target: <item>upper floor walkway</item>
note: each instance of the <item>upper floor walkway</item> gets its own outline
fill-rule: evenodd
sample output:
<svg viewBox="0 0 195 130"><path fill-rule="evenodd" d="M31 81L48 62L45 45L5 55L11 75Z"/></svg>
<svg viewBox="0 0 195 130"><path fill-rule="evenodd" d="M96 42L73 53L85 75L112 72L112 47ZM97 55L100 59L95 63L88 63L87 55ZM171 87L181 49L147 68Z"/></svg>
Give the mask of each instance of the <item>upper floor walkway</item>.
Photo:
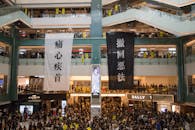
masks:
<svg viewBox="0 0 195 130"><path fill-rule="evenodd" d="M149 0L147 1L152 1L161 3L166 4L172 6L178 7L182 7L194 4L195 2L194 0Z"/></svg>
<svg viewBox="0 0 195 130"><path fill-rule="evenodd" d="M132 8L130 8L124 12L119 13L111 16L105 17L103 19L103 26L111 26L128 22L133 21L138 21L146 24L151 26L165 31L175 35L178 36L182 36L186 35L193 34L195 33L195 22L192 17L192 19L188 19L188 18L184 16L180 16L167 13L154 9L146 7L142 7L138 9Z"/></svg>
<svg viewBox="0 0 195 130"><path fill-rule="evenodd" d="M67 1L65 2L61 0L57 0L53 1L49 0L45 1L31 0L10 0L17 5L18 5L24 8L37 8L50 7L48 8L57 7L89 7L91 2L91 0L81 0ZM195 1L193 0L147 0L147 2L157 2L173 6L177 7L181 7L189 5L194 4ZM110 4L119 0L102 0L102 4L105 5Z"/></svg>
<svg viewBox="0 0 195 130"><path fill-rule="evenodd" d="M135 75L141 76L139 75L158 76L173 76L177 75L177 63L176 58L135 58L134 62L135 66ZM44 59L42 58L27 58L23 59L19 59L19 75L30 75L28 76L35 75L43 75L44 73ZM72 61L71 71L71 75L76 76L82 75L87 76L91 74L90 70L91 64L91 58L81 59L83 58L72 58L71 63ZM186 57L186 73L190 75L195 73L194 67L195 63L195 57L193 54L192 56ZM9 74L9 59L8 57L0 56L0 64L1 66L0 71L5 74ZM101 58L101 61L102 75L108 75L107 60L106 58Z"/></svg>
<svg viewBox="0 0 195 130"><path fill-rule="evenodd" d="M195 21L193 17L175 15L167 13L154 9L147 7L142 7L138 9L134 8L130 8L124 12L121 12L117 14L103 18L102 21L104 27L111 26L128 22L133 21L138 21L159 29L166 31L177 36L181 36L190 35L195 33ZM66 14L59 17L46 17L34 18L30 18L23 13L23 12L19 10L17 11L11 12L11 11L0 15L0 27L6 25L10 24L19 20L26 24L28 26L35 29L42 28L89 28L91 23L91 16L88 14L73 14L75 15Z"/></svg>

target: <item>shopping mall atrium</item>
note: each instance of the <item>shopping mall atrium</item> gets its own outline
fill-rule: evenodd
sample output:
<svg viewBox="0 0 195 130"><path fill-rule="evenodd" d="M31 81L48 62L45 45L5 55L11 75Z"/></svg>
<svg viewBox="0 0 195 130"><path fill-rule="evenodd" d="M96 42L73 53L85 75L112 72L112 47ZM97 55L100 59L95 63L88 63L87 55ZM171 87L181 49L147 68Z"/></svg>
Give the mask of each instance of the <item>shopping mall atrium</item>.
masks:
<svg viewBox="0 0 195 130"><path fill-rule="evenodd" d="M37 129L66 130L185 130L194 130L195 126L195 0L0 0L0 129L39 130ZM114 54L118 59L123 58L128 60L123 62L113 58ZM112 70L116 70L118 75L111 75ZM116 44L115 51L111 52L110 48L114 48L114 44ZM124 50L117 50L121 46ZM117 85L122 82L129 82L123 84ZM112 66L118 65L117 69ZM126 46L131 45L130 49ZM122 73L123 70L128 73Z"/></svg>

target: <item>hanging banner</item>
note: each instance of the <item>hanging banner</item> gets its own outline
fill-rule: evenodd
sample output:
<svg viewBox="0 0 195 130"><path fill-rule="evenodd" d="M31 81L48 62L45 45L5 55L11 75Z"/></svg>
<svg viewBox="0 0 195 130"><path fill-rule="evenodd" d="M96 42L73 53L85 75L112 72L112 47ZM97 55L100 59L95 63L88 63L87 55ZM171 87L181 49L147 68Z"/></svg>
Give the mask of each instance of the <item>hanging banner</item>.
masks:
<svg viewBox="0 0 195 130"><path fill-rule="evenodd" d="M92 65L92 70L91 85L91 89L92 95L96 95L99 96L100 92L101 79L100 76L101 78L100 73L100 65L96 64L97 65Z"/></svg>
<svg viewBox="0 0 195 130"><path fill-rule="evenodd" d="M131 89L133 86L134 67L134 33L118 32L112 32L106 34L107 45L108 63L109 84L109 88L110 90L123 89Z"/></svg>
<svg viewBox="0 0 195 130"><path fill-rule="evenodd" d="M70 76L71 56L72 52L72 47L74 34L72 33L50 33L45 35L45 70L44 89L46 91L67 91L69 90Z"/></svg>

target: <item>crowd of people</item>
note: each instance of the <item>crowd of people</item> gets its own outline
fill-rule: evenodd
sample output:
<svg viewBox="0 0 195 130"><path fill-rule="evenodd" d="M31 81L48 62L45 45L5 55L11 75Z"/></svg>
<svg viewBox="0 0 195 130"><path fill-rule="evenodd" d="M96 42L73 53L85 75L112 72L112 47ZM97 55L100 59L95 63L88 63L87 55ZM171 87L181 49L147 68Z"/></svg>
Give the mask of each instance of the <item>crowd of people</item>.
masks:
<svg viewBox="0 0 195 130"><path fill-rule="evenodd" d="M122 105L121 103L109 100L102 101L102 106L101 115L96 116L91 119L90 114L90 102L84 102L76 103L73 105L68 104L65 109L65 114L66 115L62 116L62 112L59 108L56 112L51 111L41 110L35 112L31 115L22 114L18 112L11 113L5 112L1 113L0 120L0 127L2 130L6 130L10 129L15 130L190 130L190 124L195 121L194 119L195 117L193 113L179 113L164 111L166 112L160 112L152 111L146 108L137 108L137 109Z"/></svg>

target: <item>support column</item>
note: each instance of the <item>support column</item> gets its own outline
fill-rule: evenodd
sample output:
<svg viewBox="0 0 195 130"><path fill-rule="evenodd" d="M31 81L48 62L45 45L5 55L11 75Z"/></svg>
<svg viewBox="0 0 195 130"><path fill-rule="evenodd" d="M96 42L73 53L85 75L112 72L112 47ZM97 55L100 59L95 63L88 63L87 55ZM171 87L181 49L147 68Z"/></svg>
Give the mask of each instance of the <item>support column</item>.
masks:
<svg viewBox="0 0 195 130"><path fill-rule="evenodd" d="M92 66L91 73L92 71L91 90L91 118L93 118L95 116L100 116L101 114L101 83L100 66L96 64L100 64L101 58L100 43L92 43ZM91 5L91 20L92 18L90 29L90 35L92 39L97 39L102 37L102 0L92 0ZM95 64L97 65L94 65Z"/></svg>
<svg viewBox="0 0 195 130"><path fill-rule="evenodd" d="M16 27L12 27L11 33L12 39L11 48L10 63L10 78L9 93L9 97L11 101L16 101L18 99L17 90L17 80L18 64L18 53L19 47L16 42L18 32L17 31L15 28Z"/></svg>
<svg viewBox="0 0 195 130"><path fill-rule="evenodd" d="M91 20L92 18L90 29L90 36L93 40L93 38L98 38L102 37L102 0L92 0L91 5ZM99 64L100 62L101 57L100 56L100 44L98 43L93 43L92 46L92 64Z"/></svg>
<svg viewBox="0 0 195 130"><path fill-rule="evenodd" d="M185 77L184 66L185 68L184 64L185 66L184 57L184 45L182 41L182 39L178 39L177 46L176 44L177 50L177 63L178 79L178 84L177 97L177 101L180 102L184 102L185 100L186 95L187 91L186 85L185 82Z"/></svg>

